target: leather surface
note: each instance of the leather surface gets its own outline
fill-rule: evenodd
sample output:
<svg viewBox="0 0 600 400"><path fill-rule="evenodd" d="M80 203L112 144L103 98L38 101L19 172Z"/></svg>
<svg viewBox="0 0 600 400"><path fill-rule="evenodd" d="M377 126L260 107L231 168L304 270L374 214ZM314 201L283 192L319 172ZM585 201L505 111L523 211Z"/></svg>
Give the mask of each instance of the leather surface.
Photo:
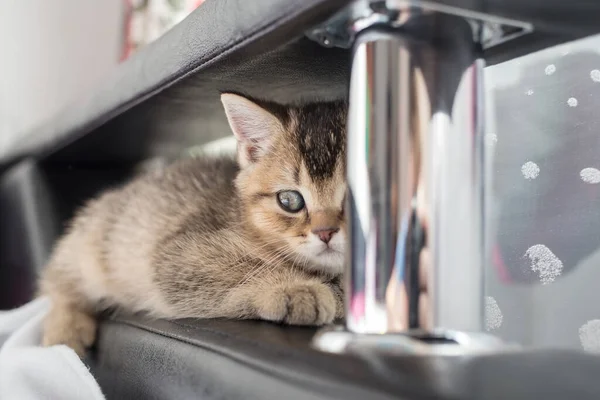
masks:
<svg viewBox="0 0 600 400"><path fill-rule="evenodd" d="M308 345L315 329L307 328L283 327L265 322L251 321L206 320L154 321L137 316L124 316L105 320L101 325L98 343L88 361L108 399L186 399L190 398L265 399L325 398L352 399L528 399L597 399L600 395L600 358L578 352L555 350L517 352L474 357L417 356L413 355L393 356L366 352L361 355L334 355L318 352Z"/></svg>
<svg viewBox="0 0 600 400"><path fill-rule="evenodd" d="M53 203L50 199L48 186L42 172L36 164L29 160L25 160L4 173L0 178L0 310L16 307L26 303L32 298L35 289L34 285L37 273L44 264L56 235L58 224L57 217Z"/></svg>
<svg viewBox="0 0 600 400"><path fill-rule="evenodd" d="M36 289L36 281L39 271L45 264L55 241L61 233L66 223L81 204L99 191L124 180L131 174L131 169L124 168L87 169L80 167L39 164L30 159L25 159L0 175L0 310L11 309L30 301Z"/></svg>

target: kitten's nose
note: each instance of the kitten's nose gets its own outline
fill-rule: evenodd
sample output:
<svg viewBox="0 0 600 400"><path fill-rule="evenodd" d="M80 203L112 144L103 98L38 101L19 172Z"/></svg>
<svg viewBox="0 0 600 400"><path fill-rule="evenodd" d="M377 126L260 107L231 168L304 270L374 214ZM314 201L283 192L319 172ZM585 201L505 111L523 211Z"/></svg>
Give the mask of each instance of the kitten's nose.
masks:
<svg viewBox="0 0 600 400"><path fill-rule="evenodd" d="M313 229L312 232L320 238L320 240L327 244L331 239L334 234L339 231L339 228L320 228L316 229Z"/></svg>

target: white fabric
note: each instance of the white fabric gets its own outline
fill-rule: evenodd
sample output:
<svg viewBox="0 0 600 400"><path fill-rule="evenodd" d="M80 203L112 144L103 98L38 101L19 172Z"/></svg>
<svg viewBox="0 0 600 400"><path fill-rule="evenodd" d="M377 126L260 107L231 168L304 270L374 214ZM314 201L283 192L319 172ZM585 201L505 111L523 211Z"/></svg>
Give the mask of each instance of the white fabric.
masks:
<svg viewBox="0 0 600 400"><path fill-rule="evenodd" d="M0 312L0 400L82 400L103 400L104 397L98 385L89 371L73 350L65 346L40 347L42 322L49 309L50 301L45 298L39 298L18 309Z"/></svg>

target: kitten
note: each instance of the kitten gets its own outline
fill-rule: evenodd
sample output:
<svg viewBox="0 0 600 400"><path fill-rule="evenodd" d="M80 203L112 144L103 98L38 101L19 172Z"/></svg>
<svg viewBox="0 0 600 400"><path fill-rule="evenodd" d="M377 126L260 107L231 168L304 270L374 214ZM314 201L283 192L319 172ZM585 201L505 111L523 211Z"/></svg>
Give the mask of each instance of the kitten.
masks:
<svg viewBox="0 0 600 400"><path fill-rule="evenodd" d="M343 270L345 247L344 203L346 190L345 177L345 133L346 103L324 103L292 108L271 104L258 104L235 94L223 94L221 98L229 123L238 142L237 158L220 156L189 159L139 177L123 187L110 191L91 201L77 214L66 234L58 243L40 280L40 294L51 297L52 307L44 323L43 345L66 344L82 355L95 339L96 324L94 314L104 308L119 307L132 312L143 311L158 318L217 317L270 320L289 324L310 325L326 324L343 314L339 277Z"/></svg>

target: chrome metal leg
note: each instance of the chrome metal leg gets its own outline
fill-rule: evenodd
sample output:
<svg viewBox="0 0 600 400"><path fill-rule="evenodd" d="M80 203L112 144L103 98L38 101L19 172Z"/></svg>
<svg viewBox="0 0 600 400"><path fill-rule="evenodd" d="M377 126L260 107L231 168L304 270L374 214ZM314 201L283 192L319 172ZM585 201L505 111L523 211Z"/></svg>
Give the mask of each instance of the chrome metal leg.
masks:
<svg viewBox="0 0 600 400"><path fill-rule="evenodd" d="M353 52L348 130L349 238L349 265L346 290L347 298L346 329L356 333L381 333L405 331L410 328L421 328L432 332L441 329L477 332L483 329L483 249L484 239L483 202L483 152L482 63L478 46L474 43L472 27L463 18L442 14L410 15L400 29L370 28L358 35ZM427 279L428 297L422 294L423 279Z"/></svg>
<svg viewBox="0 0 600 400"><path fill-rule="evenodd" d="M494 351L516 347L483 332L484 314L484 279L485 245L489 240L484 222L484 176L482 51L533 31L533 25L526 21L513 20L426 0L355 0L345 9L309 32L307 36L327 47L353 47L353 53L348 124L347 173L349 188L349 262L346 278L346 327L323 328L313 339L314 346L328 352L361 352L366 349L418 354L458 354Z"/></svg>

